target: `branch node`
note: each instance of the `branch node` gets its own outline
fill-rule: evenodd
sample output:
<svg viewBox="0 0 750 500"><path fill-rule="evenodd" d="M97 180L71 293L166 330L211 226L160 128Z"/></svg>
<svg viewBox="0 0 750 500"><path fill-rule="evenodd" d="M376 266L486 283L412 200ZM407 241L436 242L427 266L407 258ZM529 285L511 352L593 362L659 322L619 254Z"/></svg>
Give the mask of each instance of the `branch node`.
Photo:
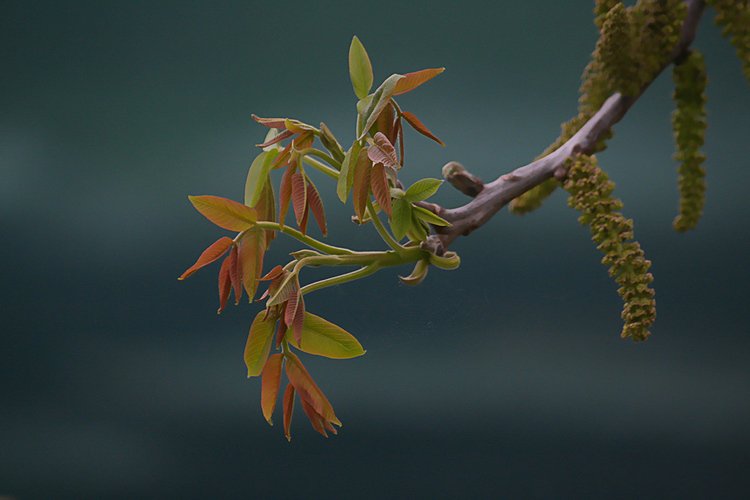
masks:
<svg viewBox="0 0 750 500"><path fill-rule="evenodd" d="M445 251L445 247L439 237L435 235L431 235L425 241L420 243L420 248L435 255L439 257L443 255Z"/></svg>
<svg viewBox="0 0 750 500"><path fill-rule="evenodd" d="M563 166L559 166L554 172L553 174L555 179L556 179L561 182L563 182L566 178L567 180L568 173L567 169Z"/></svg>
<svg viewBox="0 0 750 500"><path fill-rule="evenodd" d="M475 197L481 192L484 187L482 180L469 172L458 162L451 161L442 168L442 172L443 176L452 186L468 196Z"/></svg>

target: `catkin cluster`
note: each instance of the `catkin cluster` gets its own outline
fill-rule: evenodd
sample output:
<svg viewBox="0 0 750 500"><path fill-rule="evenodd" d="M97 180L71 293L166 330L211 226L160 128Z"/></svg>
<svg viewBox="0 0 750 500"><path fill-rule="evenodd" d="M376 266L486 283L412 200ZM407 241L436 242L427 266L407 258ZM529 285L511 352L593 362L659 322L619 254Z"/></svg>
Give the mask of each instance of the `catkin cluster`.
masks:
<svg viewBox="0 0 750 500"><path fill-rule="evenodd" d="M707 0L707 3L713 7L716 12L715 24L722 27L722 34L726 37L730 39L730 43L736 48L738 57L741 61L744 74L750 84L750 3L746 0Z"/></svg>
<svg viewBox="0 0 750 500"><path fill-rule="evenodd" d="M677 109L673 112L672 120L677 151L673 158L680 163L679 170L679 180L680 202L679 214L673 224L676 230L682 232L695 227L702 214L702 210L705 203L705 172L702 166L706 156L698 150L703 146L706 126L705 93L707 79L704 58L699 52L694 51L680 64L675 66L673 76L676 86L673 94Z"/></svg>
<svg viewBox="0 0 750 500"><path fill-rule="evenodd" d="M598 244L597 248L605 254L602 263L610 266L609 273L621 287L617 290L624 302L622 317L624 321L622 338L630 337L635 341L645 340L649 334L648 329L655 320L655 307L654 292L649 286L654 279L648 271L651 263L643 257L643 252L638 243L633 240L633 223L618 212L622 207L622 202L611 196L614 186L605 173L598 167L596 157L582 156L569 160L568 178L564 182L563 187L570 195L567 205L581 212L579 219L582 225L588 225L593 235L592 240Z"/></svg>

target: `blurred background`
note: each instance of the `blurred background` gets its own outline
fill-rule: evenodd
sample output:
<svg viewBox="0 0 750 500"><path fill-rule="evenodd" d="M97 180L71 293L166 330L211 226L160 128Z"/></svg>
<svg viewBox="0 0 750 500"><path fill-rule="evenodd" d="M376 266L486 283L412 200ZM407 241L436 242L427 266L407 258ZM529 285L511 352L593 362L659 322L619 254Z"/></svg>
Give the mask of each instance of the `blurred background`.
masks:
<svg viewBox="0 0 750 500"><path fill-rule="evenodd" d="M246 378L243 351L249 326L260 305L243 303L217 316L216 263L182 283L176 279L208 245L226 233L205 220L189 203L186 195L213 194L241 201L247 169L266 131L249 116L289 116L316 125L323 120L345 145L354 138L355 99L348 76L347 50L355 33L370 53L377 84L391 74L445 66L446 72L398 101L448 144L446 149L414 133L407 135L404 183L439 175L442 164L455 159L487 181L531 160L558 136L559 124L575 114L580 76L596 41L591 1L477 2L418 1L408 2L56 2L27 0L0 4L0 199L2 339L0 346L0 493L20 500L51 498L369 498L511 497L528 498L747 498L750 493L750 383L749 240L750 90L731 46L712 25L713 11L706 12L696 44L706 55L710 79L706 209L697 230L680 236L670 228L678 205L671 125L671 74L667 70L626 116L599 162L614 181L655 275L658 317L646 344L619 339L621 301L588 233L559 191L538 211L520 218L503 210L489 224L450 247L463 257L457 271L432 270L422 286L407 289L396 277L410 269L385 270L366 280L317 292L306 299L308 309L353 332L369 352L361 358L343 361L302 357L345 426L328 440L314 432L301 410L295 414L290 444L284 439L280 413L270 428L260 412L260 380ZM329 243L361 249L384 248L373 229L351 224L352 204L340 205L332 182L316 176L329 215ZM266 269L285 261L298 244L280 237L266 256ZM464 196L445 185L433 199L447 207L465 203Z"/></svg>

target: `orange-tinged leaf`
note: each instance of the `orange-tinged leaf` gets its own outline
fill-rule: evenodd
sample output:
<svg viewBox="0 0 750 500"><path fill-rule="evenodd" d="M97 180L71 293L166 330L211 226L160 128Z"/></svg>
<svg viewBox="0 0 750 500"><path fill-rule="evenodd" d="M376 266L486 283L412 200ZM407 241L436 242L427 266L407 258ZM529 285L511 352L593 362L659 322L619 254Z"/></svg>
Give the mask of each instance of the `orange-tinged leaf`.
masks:
<svg viewBox="0 0 750 500"><path fill-rule="evenodd" d="M261 404L263 414L270 425L273 425L272 419L272 415L275 408L281 381L281 373L283 356L280 352L269 357L266 362L262 371Z"/></svg>
<svg viewBox="0 0 750 500"><path fill-rule="evenodd" d="M324 237L327 236L327 226L323 204L319 194L313 183L308 178L307 191L307 202L320 229Z"/></svg>
<svg viewBox="0 0 750 500"><path fill-rule="evenodd" d="M374 144L368 149L368 156L372 161L374 163L382 163L386 166L396 169L401 167L398 161L396 150L385 135L381 132L377 132L373 139Z"/></svg>
<svg viewBox="0 0 750 500"><path fill-rule="evenodd" d="M277 319L275 316L266 317L266 311L261 311L256 316L252 324L246 345L244 357L246 365L248 369L248 377L260 375L270 352L274 330L275 323Z"/></svg>
<svg viewBox="0 0 750 500"><path fill-rule="evenodd" d="M432 134L416 116L409 112L405 111L402 114L403 118L418 132L423 135L437 142L443 146L446 146L442 141Z"/></svg>
<svg viewBox="0 0 750 500"><path fill-rule="evenodd" d="M255 145L260 148L264 148L280 142L294 135L294 133L288 130L284 130L284 131L275 136L267 141L261 144Z"/></svg>
<svg viewBox="0 0 750 500"><path fill-rule="evenodd" d="M285 322L283 321L279 321L278 324L276 336L276 348L279 349L281 345L287 331L287 326Z"/></svg>
<svg viewBox="0 0 750 500"><path fill-rule="evenodd" d="M282 177L279 192L279 225L282 229L284 226L284 222L292 195L292 179L297 167L296 162L290 163Z"/></svg>
<svg viewBox="0 0 750 500"><path fill-rule="evenodd" d="M393 137L394 121L394 109L393 105L389 102L379 116L376 122L377 130L382 133L389 138Z"/></svg>
<svg viewBox="0 0 750 500"><path fill-rule="evenodd" d="M212 222L218 226L231 231L243 231L253 226L257 220L257 214L252 208L229 199L208 195L202 196L189 196L190 200L197 210Z"/></svg>
<svg viewBox="0 0 750 500"><path fill-rule="evenodd" d="M366 108L362 114L362 118L365 123L361 130L358 140L364 138L383 110L390 101L398 81L405 77L402 75L394 74L387 78L375 92Z"/></svg>
<svg viewBox="0 0 750 500"><path fill-rule="evenodd" d="M305 132L296 138L292 141L293 145L293 149L296 151L300 151L311 148L314 142L315 137L313 132Z"/></svg>
<svg viewBox="0 0 750 500"><path fill-rule="evenodd" d="M277 265L270 271L265 275L258 280L261 281L266 281L271 280L283 273L283 268L281 265Z"/></svg>
<svg viewBox="0 0 750 500"><path fill-rule="evenodd" d="M298 346L302 344L302 335L304 319L306 315L305 310L304 300L302 295L298 291L298 302L292 323L293 333ZM299 288L299 283L297 283L297 287Z"/></svg>
<svg viewBox="0 0 750 500"><path fill-rule="evenodd" d="M286 388L283 399L283 420L286 438L290 441L291 440L290 429L293 411L294 403L295 390L293 385L289 383Z"/></svg>
<svg viewBox="0 0 750 500"><path fill-rule="evenodd" d="M382 163L376 163L373 167L371 173L371 186L373 194L378 203L387 214L390 220L391 216L391 200L389 186L384 167Z"/></svg>
<svg viewBox="0 0 750 500"><path fill-rule="evenodd" d="M228 237L222 237L205 250L198 259L196 263L183 273L179 280L183 280L191 275L199 269L219 259L229 248L233 244L233 240Z"/></svg>
<svg viewBox="0 0 750 500"><path fill-rule="evenodd" d="M278 155L274 160L270 168L272 170L281 168L285 167L290 163L291 159L291 154L292 142L290 142Z"/></svg>
<svg viewBox="0 0 750 500"><path fill-rule="evenodd" d="M445 68L436 68L434 69L427 69L411 73L405 74L403 79L400 80L396 85L393 95L400 95L410 91L432 78L443 72Z"/></svg>
<svg viewBox="0 0 750 500"><path fill-rule="evenodd" d="M301 344L297 339L289 338L289 342L295 347L307 353L335 359L347 359L363 355L365 351L355 337L338 326L307 311L304 316L303 326L301 334Z"/></svg>
<svg viewBox="0 0 750 500"><path fill-rule="evenodd" d="M305 205L305 209L303 215L303 217L299 224L299 229L302 234L305 235L309 218L309 205Z"/></svg>
<svg viewBox="0 0 750 500"><path fill-rule="evenodd" d="M261 118L251 113L251 117L260 124L270 128L285 129L285 118Z"/></svg>
<svg viewBox="0 0 750 500"><path fill-rule="evenodd" d="M255 295L262 271L264 254L266 249L265 236L265 231L254 228L247 231L242 237L239 254L240 260L242 262L241 275L243 284L251 302Z"/></svg>
<svg viewBox="0 0 750 500"><path fill-rule="evenodd" d="M301 399L302 406L310 421L314 429L325 437L328 437L323 426L323 420L319 414L315 410L312 406L303 399Z"/></svg>
<svg viewBox="0 0 750 500"><path fill-rule="evenodd" d="M299 302L298 288L296 285L290 292L285 311L284 321L287 327L292 325L296 312Z"/></svg>
<svg viewBox="0 0 750 500"><path fill-rule="evenodd" d="M256 211L259 220L264 221L275 222L276 218L276 203L272 184L270 178L269 174L257 204L253 207ZM265 237L266 251L270 246L271 242L275 239L277 233L273 230L265 230Z"/></svg>
<svg viewBox="0 0 750 500"><path fill-rule="evenodd" d="M237 245L233 245L229 257L229 273L230 279L235 295L235 305L238 304L242 294L242 260L239 256L239 253L237 249Z"/></svg>
<svg viewBox="0 0 750 500"><path fill-rule="evenodd" d="M332 407L322 392L313 380L296 355L290 351L286 353L287 360L285 366L286 373L290 381L294 386L295 390L299 393L301 398L308 402L322 418L338 425L341 426L340 422L336 417Z"/></svg>
<svg viewBox="0 0 750 500"><path fill-rule="evenodd" d="M295 216L298 226L299 226L304 216L305 209L307 206L307 199L306 180L304 174L298 172L293 175L291 180L292 200Z"/></svg>
<svg viewBox="0 0 750 500"><path fill-rule="evenodd" d="M220 307L217 312L220 313L225 308L231 289L230 266L230 257L226 257L223 262L219 274L218 285L219 289Z"/></svg>
<svg viewBox="0 0 750 500"><path fill-rule="evenodd" d="M403 126L401 116L399 116L397 120L396 126L397 130L396 134L398 139L399 147L399 153L400 163L402 166L405 165L405 156L404 139Z"/></svg>
<svg viewBox="0 0 750 500"><path fill-rule="evenodd" d="M370 173L372 166L372 162L367 154L368 148L363 148L360 154L355 168L353 182L353 201L355 212L360 221L364 220L364 215L370 191Z"/></svg>

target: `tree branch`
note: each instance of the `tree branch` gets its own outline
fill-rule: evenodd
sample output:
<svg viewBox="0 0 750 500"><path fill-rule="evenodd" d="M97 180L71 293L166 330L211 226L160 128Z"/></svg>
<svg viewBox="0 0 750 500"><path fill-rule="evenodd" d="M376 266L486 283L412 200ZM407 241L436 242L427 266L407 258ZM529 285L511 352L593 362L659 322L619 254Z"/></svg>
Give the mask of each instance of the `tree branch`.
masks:
<svg viewBox="0 0 750 500"><path fill-rule="evenodd" d="M637 95L626 97L618 92L609 97L598 111L577 133L558 149L546 156L504 175L480 188L475 198L465 205L457 208L447 209L435 204L423 202L419 204L453 224L448 227L435 227L436 234L429 237L422 247L440 255L460 235L467 235L487 222L502 208L517 197L548 179L554 176L561 180L566 177L565 160L580 154L592 154L595 146L609 129L623 118L629 109L657 76L668 66L685 55L694 40L699 22L705 7L704 0L687 0L688 13L682 28L680 40L675 46L667 61L651 80L645 84Z"/></svg>

